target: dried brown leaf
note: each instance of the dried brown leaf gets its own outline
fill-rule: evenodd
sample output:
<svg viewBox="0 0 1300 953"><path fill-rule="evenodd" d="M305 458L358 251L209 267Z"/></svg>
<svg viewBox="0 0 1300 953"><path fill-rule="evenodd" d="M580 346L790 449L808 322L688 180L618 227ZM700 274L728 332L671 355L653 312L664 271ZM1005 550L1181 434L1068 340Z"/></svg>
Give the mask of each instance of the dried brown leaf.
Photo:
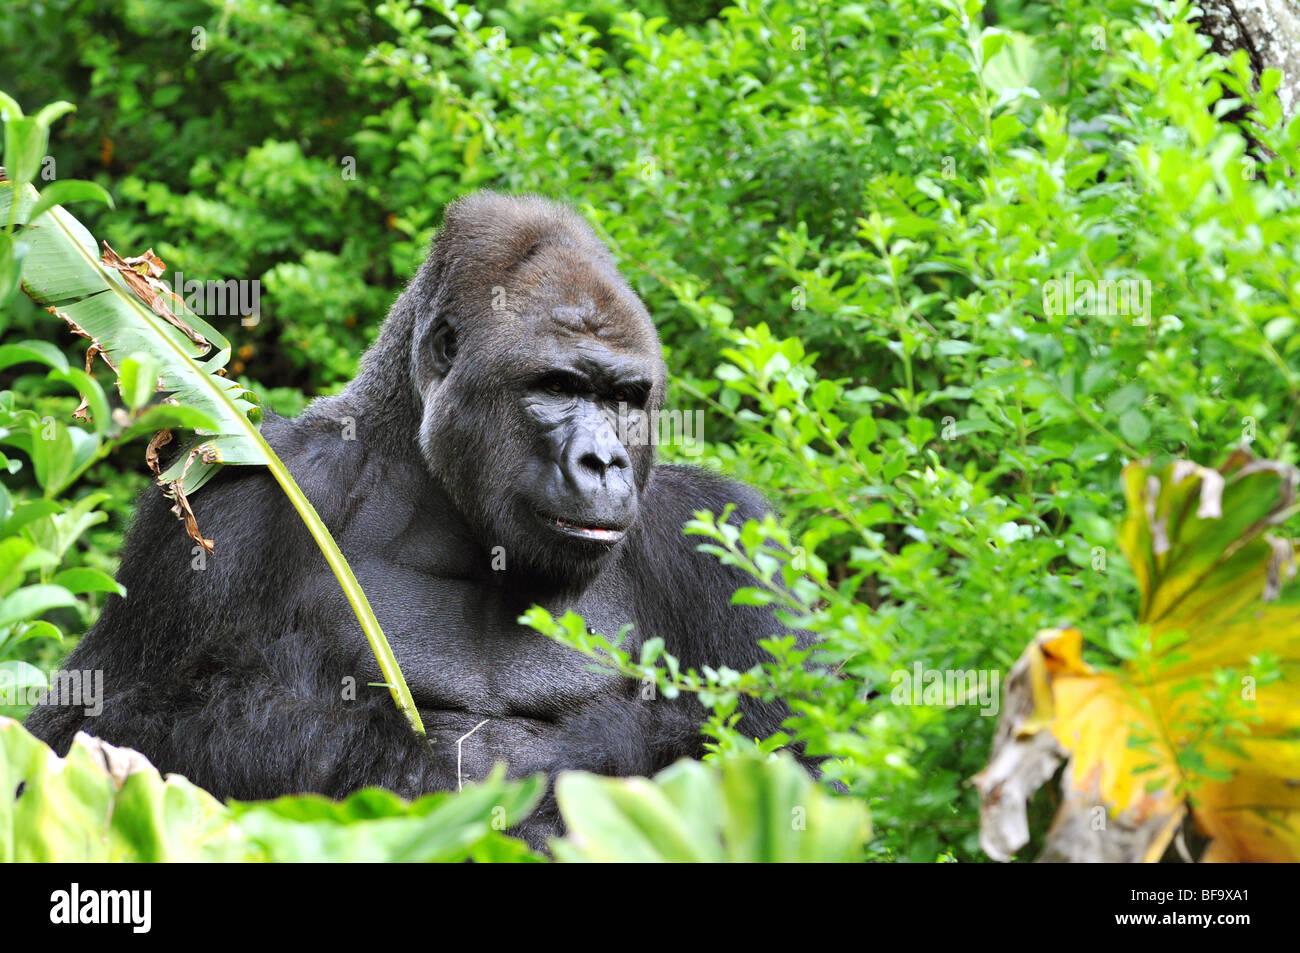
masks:
<svg viewBox="0 0 1300 953"><path fill-rule="evenodd" d="M147 446L145 455L147 464L152 472L156 475L161 473L158 450L172 441L173 437L172 431L168 429L157 432Z"/></svg>
<svg viewBox="0 0 1300 953"><path fill-rule="evenodd" d="M115 252L107 242L103 242L102 264L117 271L132 291L157 315L170 323L196 344L210 349L211 343L186 323L167 302L170 301L182 304L181 299L160 279L166 265L149 249L144 255L123 258Z"/></svg>
<svg viewBox="0 0 1300 953"><path fill-rule="evenodd" d="M209 553L215 552L214 540L203 537L198 527L197 521L190 504L183 490L183 480L178 480L165 484L175 502L170 511L178 518L184 521L187 534L200 546Z"/></svg>

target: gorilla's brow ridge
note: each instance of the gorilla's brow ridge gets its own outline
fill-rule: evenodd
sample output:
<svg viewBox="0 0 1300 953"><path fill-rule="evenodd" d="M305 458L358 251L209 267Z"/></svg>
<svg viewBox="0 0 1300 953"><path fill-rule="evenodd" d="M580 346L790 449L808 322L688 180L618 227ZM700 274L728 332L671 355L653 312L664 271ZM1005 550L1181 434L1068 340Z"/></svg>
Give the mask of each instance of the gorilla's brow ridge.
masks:
<svg viewBox="0 0 1300 953"><path fill-rule="evenodd" d="M599 333L603 328L595 304L588 299L579 303L556 305L551 308L548 315L551 321L567 329L580 332L592 332Z"/></svg>

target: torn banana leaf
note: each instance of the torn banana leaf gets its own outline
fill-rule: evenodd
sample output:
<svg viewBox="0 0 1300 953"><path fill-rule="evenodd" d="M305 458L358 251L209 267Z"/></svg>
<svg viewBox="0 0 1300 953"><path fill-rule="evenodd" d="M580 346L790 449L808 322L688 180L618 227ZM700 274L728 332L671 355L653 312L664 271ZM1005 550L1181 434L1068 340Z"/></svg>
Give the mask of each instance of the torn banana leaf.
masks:
<svg viewBox="0 0 1300 953"><path fill-rule="evenodd" d="M106 245L101 256L90 233L64 209L55 205L15 233L26 249L22 281L23 291L91 343L87 362L100 355L116 373L123 359L142 352L157 361L157 390L201 415L206 426L197 427L198 441L165 472L154 471L158 481L175 501L197 541L210 548L194 528L186 498L213 476L220 464L268 464L268 457L255 431L261 415L252 393L222 376L232 347L214 327L189 311L161 279L164 264L152 254L123 259ZM34 188L25 185L19 193L18 220L24 223L37 198ZM0 220L7 220L14 195L13 182L0 182Z"/></svg>
<svg viewBox="0 0 1300 953"><path fill-rule="evenodd" d="M23 291L91 342L86 361L101 353L119 378L119 391L148 399L150 385L137 362L122 363L137 353L146 355L159 377L153 391L168 394L167 401L179 404L186 424L198 432L200 440L165 472L159 472L158 449L171 438L160 433L146 447L146 460L175 505L172 511L185 522L186 531L199 545L212 552L215 544L201 533L187 499L223 464L264 464L295 508L335 575L360 624L394 701L419 737L426 732L395 657L359 583L316 510L256 428L261 415L250 393L222 376L231 350L229 342L205 321L190 312L162 280L163 264L153 253L123 259L105 244L103 256L97 256L92 235L57 204L29 220L38 196L29 184L17 192L0 170L0 220L7 221L14 201L18 202L15 219L25 224L17 234L23 247Z"/></svg>
<svg viewBox="0 0 1300 953"><path fill-rule="evenodd" d="M1147 650L1113 671L1094 668L1082 658L1082 635L1076 628L1041 631L1007 676L1004 705L988 767L973 779L981 795L981 842L987 854L1006 861L1029 840L1026 801L1068 759L1062 782L1064 800L1047 835L1043 859L1081 861L1158 861L1188 818L1206 842L1201 861L1300 861L1300 588L1292 542L1269 531L1296 513L1297 469L1237 450L1216 470L1181 461L1155 471L1138 462L1125 468L1123 479L1128 508L1119 543L1135 572L1141 597L1137 621L1147 628Z"/></svg>

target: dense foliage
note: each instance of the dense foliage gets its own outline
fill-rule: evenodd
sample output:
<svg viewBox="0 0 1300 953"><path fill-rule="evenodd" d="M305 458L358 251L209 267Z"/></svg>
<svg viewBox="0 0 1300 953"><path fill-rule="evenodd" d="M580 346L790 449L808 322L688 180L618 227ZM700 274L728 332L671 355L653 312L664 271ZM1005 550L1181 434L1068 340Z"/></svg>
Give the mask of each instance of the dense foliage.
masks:
<svg viewBox="0 0 1300 953"><path fill-rule="evenodd" d="M48 146L59 178L94 179L115 197L117 209L77 208L96 235L133 254L150 247L187 278L261 280L261 320L221 327L236 349L231 371L281 414L348 381L399 285L415 271L447 201L478 186L566 198L593 220L657 321L674 376L668 407L704 417L703 445L665 446L664 455L723 469L762 488L782 519L739 534L707 517L689 527L722 558L748 565L759 579L737 598L782 603L791 618L826 638L818 675L783 643L767 673L657 674L665 690L702 690L720 758L754 745L729 728L737 690L783 693L797 710L788 732L836 759L829 773L872 807L871 859L980 859L973 776L986 760L994 722L978 705L897 705L890 698L897 670L1006 671L1037 629L1072 624L1090 636L1093 661L1132 659L1150 649L1137 622L1134 582L1115 545L1125 461L1180 456L1211 464L1242 441L1271 459L1296 462L1300 399L1295 316L1300 299L1299 122L1285 120L1268 73L1255 90L1246 62L1207 55L1187 2L750 2L711 11L677 3L511 1L491 10L400 0L323 2L52 0L17 4L0 19L0 85L30 111L57 98L77 103ZM2 503L1 582L50 585L79 567L111 572L132 493L143 483L143 445L79 451L77 467L53 475L29 449L46 420L80 447L67 380L4 368L4 441L30 455L9 460ZM96 599L67 586L68 597L0 619L0 659L49 666L63 651L49 622L74 636L93 619ZM57 322L18 295L4 312L3 342L37 339L79 351ZM5 551L26 525L50 538L39 560ZM591 652L581 626L537 616L532 623ZM88 590L109 588L98 575L76 577ZM653 650L624 667L663 665Z"/></svg>

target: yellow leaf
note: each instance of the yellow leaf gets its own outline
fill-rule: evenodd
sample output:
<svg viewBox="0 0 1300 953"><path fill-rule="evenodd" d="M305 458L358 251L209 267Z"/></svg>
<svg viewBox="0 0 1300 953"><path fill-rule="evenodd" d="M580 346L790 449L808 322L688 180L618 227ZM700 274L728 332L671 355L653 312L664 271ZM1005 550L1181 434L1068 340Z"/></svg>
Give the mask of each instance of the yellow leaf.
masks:
<svg viewBox="0 0 1300 953"><path fill-rule="evenodd" d="M1083 661L1081 632L1062 628L1039 633L1006 679L1006 699L989 766L973 779L982 796L981 839L990 855L1005 860L1028 840L1023 801L1068 757L1062 805L1049 833L1046 854L1057 860L1158 860L1188 814L1209 841L1201 860L1299 860L1300 856L1300 586L1295 583L1297 561L1292 544L1266 532L1295 512L1297 469L1237 450L1216 471L1181 461L1154 473L1145 464L1130 464L1122 477L1129 511L1118 538L1138 581L1141 602L1134 620L1146 630L1146 650L1115 670L1097 670ZM1046 731L1055 745L1030 742Z"/></svg>

